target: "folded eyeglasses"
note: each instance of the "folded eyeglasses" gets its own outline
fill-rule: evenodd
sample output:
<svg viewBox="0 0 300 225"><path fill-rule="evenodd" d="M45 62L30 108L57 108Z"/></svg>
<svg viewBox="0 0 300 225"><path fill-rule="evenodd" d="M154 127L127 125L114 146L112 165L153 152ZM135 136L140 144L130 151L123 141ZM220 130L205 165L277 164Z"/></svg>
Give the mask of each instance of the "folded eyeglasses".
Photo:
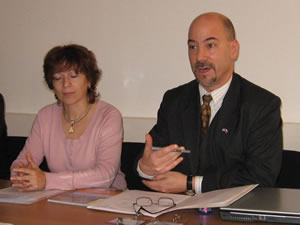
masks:
<svg viewBox="0 0 300 225"><path fill-rule="evenodd" d="M153 202L151 198L147 197L140 197L138 198L137 198L135 203L133 203L133 207L137 216L143 215L142 211L144 211L148 213L153 214L159 213L167 210L171 208L177 206L172 198L164 197L162 197L157 200L157 202Z"/></svg>

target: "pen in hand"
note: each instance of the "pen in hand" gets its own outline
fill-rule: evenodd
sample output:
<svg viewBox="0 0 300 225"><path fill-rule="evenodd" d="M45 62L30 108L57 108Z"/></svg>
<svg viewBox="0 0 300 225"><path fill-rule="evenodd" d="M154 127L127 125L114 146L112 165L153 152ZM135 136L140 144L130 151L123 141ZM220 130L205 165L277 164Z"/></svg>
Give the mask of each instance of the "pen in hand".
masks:
<svg viewBox="0 0 300 225"><path fill-rule="evenodd" d="M191 153L191 151L189 150L184 149L186 150L184 150L176 149L172 151L174 152L187 153ZM163 147L152 147L152 150L155 151L160 149Z"/></svg>

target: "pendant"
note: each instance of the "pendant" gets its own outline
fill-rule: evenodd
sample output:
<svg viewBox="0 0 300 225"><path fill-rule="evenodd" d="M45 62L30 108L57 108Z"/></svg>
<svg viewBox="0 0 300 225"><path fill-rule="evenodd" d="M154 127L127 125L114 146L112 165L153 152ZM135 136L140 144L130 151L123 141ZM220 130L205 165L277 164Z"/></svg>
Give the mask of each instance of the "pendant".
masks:
<svg viewBox="0 0 300 225"><path fill-rule="evenodd" d="M70 125L71 123L71 127L69 129L69 133L74 133L73 125L75 124L75 120L71 120Z"/></svg>
<svg viewBox="0 0 300 225"><path fill-rule="evenodd" d="M68 132L70 133L74 133L74 130L72 126L70 127Z"/></svg>

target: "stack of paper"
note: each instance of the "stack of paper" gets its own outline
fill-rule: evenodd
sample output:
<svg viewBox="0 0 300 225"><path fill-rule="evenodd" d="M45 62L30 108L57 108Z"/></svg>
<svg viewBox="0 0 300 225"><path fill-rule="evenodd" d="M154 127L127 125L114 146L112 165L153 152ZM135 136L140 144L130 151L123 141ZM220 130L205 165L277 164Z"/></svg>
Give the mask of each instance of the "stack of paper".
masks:
<svg viewBox="0 0 300 225"><path fill-rule="evenodd" d="M92 188L93 192L90 192L86 190L80 190L72 192L68 192L52 197L48 199L48 202L58 203L65 204L81 206L87 207L89 202L92 202L96 200L103 199L104 199L110 196L110 193L103 191L99 193L96 193Z"/></svg>
<svg viewBox="0 0 300 225"><path fill-rule="evenodd" d="M181 209L202 208L223 207L227 206L231 204L242 197L255 188L258 184L244 186L231 188L217 190L192 196L177 194L171 194L155 192L151 192L135 190L128 190L122 193L105 199L97 200L88 204L88 208L93 209L113 212L129 214L136 214L133 208L133 204L135 203L137 198L144 197L151 198L153 202L157 202L158 199L162 197L172 198L175 202L176 206L166 210L162 212L152 214L142 211L143 215L154 217L158 216L165 213Z"/></svg>
<svg viewBox="0 0 300 225"><path fill-rule="evenodd" d="M62 190L50 190L44 191L46 190L40 191L39 191L20 192L17 188L9 187L8 188L0 189L0 202L9 203L26 204L30 204L40 200L43 199L50 197L63 192Z"/></svg>

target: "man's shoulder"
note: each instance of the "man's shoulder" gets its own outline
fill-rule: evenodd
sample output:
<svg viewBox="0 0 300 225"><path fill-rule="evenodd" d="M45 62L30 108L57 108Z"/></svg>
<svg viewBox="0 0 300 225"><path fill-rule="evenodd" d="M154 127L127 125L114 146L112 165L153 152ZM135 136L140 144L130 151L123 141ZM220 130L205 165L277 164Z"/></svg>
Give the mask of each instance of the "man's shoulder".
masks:
<svg viewBox="0 0 300 225"><path fill-rule="evenodd" d="M187 83L186 83L174 88L170 89L166 91L165 95L170 96L177 97L175 96L182 97L188 95L195 92L195 90L198 90L198 83L196 79L195 79L191 81Z"/></svg>
<svg viewBox="0 0 300 225"><path fill-rule="evenodd" d="M236 80L237 80L240 86L240 90L241 96L242 98L256 101L258 104L258 102L262 102L262 103L267 101L276 100L280 101L280 98L270 91L262 87L257 85L246 79L237 74L234 75L235 79Z"/></svg>

